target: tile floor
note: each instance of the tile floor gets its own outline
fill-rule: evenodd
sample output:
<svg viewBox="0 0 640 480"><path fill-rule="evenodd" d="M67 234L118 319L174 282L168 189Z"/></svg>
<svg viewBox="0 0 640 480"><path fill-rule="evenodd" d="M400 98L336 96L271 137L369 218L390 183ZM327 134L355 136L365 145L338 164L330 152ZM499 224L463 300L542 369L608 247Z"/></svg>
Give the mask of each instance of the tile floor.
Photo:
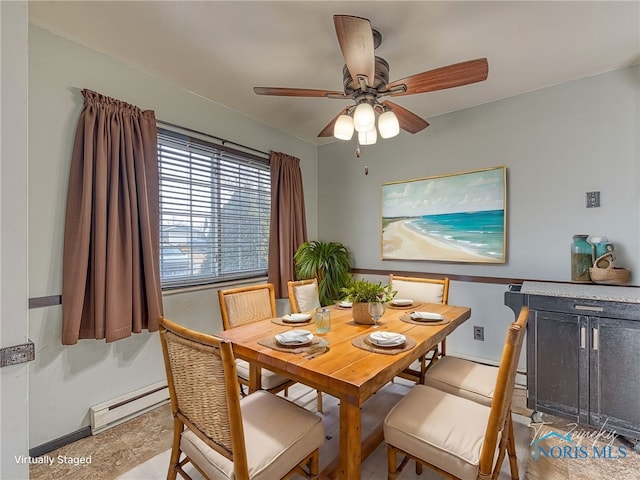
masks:
<svg viewBox="0 0 640 480"><path fill-rule="evenodd" d="M166 478L173 428L170 407L165 405L100 434L80 440L47 454L51 458L66 456L72 459L90 459L90 463L78 465L55 462L50 466L43 464L30 466L30 476L31 480L56 480L69 478L87 480L153 480ZM608 478L619 480L640 480L640 456L630 452L628 461L606 464L601 460L588 466L586 462L556 461L532 461L531 456L531 446L532 430L529 426L529 412L524 406L524 390L517 389L514 398L514 422L520 478L534 480L586 480ZM372 420L382 418L391 406L410 388L410 383L399 378L395 383L389 384L368 402L363 420L363 429L365 433ZM327 441L321 450L321 467L338 452L338 400L325 394L323 416ZM386 480L386 448L383 443L363 464L362 480ZM290 390L289 398L311 410L315 410L315 392L301 385L296 385ZM427 469L418 477L410 464L399 478L403 480L435 480L443 478ZM504 463L499 480L510 480L508 462ZM190 472L195 480L202 478L193 467ZM553 417L548 417L545 422L552 421Z"/></svg>

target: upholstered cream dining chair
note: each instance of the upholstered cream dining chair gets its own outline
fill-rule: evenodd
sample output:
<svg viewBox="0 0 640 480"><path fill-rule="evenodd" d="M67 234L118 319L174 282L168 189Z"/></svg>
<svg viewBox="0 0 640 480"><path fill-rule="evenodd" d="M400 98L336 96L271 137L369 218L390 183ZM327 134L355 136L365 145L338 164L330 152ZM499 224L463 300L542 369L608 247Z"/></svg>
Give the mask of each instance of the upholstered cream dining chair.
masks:
<svg viewBox="0 0 640 480"><path fill-rule="evenodd" d="M174 421L174 433L167 479L175 480L178 473L186 479L190 478L183 468L190 462L206 479L263 480L289 478L296 473L313 480L318 477L319 449L325 439L322 420L316 415L282 398L262 390L241 398L231 343L212 336L190 330L164 318L159 319L159 329Z"/></svg>
<svg viewBox="0 0 640 480"><path fill-rule="evenodd" d="M288 297L292 313L311 312L317 308L321 307L318 291L318 283L316 278L311 279L292 281L288 281Z"/></svg>
<svg viewBox="0 0 640 480"><path fill-rule="evenodd" d="M275 289L273 284L267 282L266 284L252 285L218 291L221 316L224 330L276 317ZM261 382L262 388L272 393L283 391L287 392L288 388L296 382L266 369L261 369ZM242 359L236 359L238 379L242 385L249 386L250 372L249 363ZM322 393L317 391L317 411L322 413Z"/></svg>
<svg viewBox="0 0 640 480"><path fill-rule="evenodd" d="M465 398L487 406L491 406L495 390L499 367L481 364L453 356L446 356L441 359L431 368L427 372L424 380L424 384L457 396ZM510 442L506 445L509 457L512 479L518 479L517 459L514 442ZM524 329L528 318L522 311L518 316L517 323ZM509 434L512 439L514 434L511 412L507 418Z"/></svg>
<svg viewBox="0 0 640 480"><path fill-rule="evenodd" d="M394 298L403 299L410 299L416 302L425 303L448 304L449 280L448 278L439 279L399 276L390 273L389 282L393 291L397 292ZM399 376L416 382L417 383L422 383L428 366L427 362L430 360L429 367L441 357L445 355L446 344L446 340L444 340L437 346L429 352L421 357L402 372ZM428 358L429 353L432 357Z"/></svg>
<svg viewBox="0 0 640 480"><path fill-rule="evenodd" d="M509 325L490 407L427 385L417 385L394 406L385 419L383 425L384 437L388 447L388 480L395 480L410 459L415 460L417 473L421 473L421 466L425 465L449 478L469 480L474 479L482 480L497 479L509 443L515 444L509 425L511 400L513 395L516 371L528 319L528 307L523 307L517 322ZM404 459L398 464L397 453L404 455Z"/></svg>

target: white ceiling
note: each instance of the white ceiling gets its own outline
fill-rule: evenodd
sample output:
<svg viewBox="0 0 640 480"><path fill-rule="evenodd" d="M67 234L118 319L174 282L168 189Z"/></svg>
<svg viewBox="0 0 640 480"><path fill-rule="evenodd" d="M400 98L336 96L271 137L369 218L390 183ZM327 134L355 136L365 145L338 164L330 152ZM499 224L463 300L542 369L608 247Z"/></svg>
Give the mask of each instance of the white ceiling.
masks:
<svg viewBox="0 0 640 480"><path fill-rule="evenodd" d="M333 14L348 14L368 18L384 39L376 54L390 62L390 81L438 67L487 56L490 74L485 82L437 92L394 98L395 102L433 123L435 116L631 65L640 62L640 1L534 1L403 2L397 1L279 1L181 1L103 2L29 1L30 22L104 53L317 146L334 140L316 136L349 100L258 96L253 93L252 86L270 86L342 90L342 58L333 23Z"/></svg>

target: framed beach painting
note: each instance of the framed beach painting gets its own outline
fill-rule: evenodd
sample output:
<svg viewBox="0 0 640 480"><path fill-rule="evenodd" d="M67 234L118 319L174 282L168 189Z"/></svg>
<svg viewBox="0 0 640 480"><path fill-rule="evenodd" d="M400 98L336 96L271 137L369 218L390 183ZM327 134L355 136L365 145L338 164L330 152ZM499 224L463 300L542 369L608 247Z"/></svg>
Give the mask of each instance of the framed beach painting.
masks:
<svg viewBox="0 0 640 480"><path fill-rule="evenodd" d="M506 225L506 167L500 166L481 170L381 184L382 235L381 248L383 260L420 260L479 263L505 263Z"/></svg>

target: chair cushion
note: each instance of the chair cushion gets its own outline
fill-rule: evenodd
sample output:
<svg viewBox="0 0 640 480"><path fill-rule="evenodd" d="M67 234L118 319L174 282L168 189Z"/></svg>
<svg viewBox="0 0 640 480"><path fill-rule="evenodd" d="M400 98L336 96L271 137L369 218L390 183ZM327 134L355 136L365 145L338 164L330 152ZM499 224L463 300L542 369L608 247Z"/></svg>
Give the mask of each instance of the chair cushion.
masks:
<svg viewBox="0 0 640 480"><path fill-rule="evenodd" d="M444 285L438 284L434 284L423 282L417 282L398 280L394 279L392 285L393 290L397 291L396 298L405 298L420 302L435 303L442 303L442 299L444 291Z"/></svg>
<svg viewBox="0 0 640 480"><path fill-rule="evenodd" d="M300 312L305 312L313 310L321 306L319 300L318 289L316 283L309 283L311 284L295 286L293 288L294 295Z"/></svg>
<svg viewBox="0 0 640 480"><path fill-rule="evenodd" d="M279 386L289 381L289 379L266 369L262 368L261 371L261 387L266 390L270 390ZM247 361L240 359L236 359L236 364L238 376L244 380L249 381L249 364Z"/></svg>
<svg viewBox="0 0 640 480"><path fill-rule="evenodd" d="M241 406L249 472L251 480L271 480L281 478L312 452L320 447L324 441L324 429L320 417L292 403L285 399L263 391L259 391L241 399ZM190 430L185 430L182 434L180 446L183 452L187 455L212 479L235 479L233 463L209 447Z"/></svg>
<svg viewBox="0 0 640 480"><path fill-rule="evenodd" d="M446 392L455 395L489 406L492 402L498 371L497 367L479 364L474 362L451 356L445 356L435 363L427 372L424 383L425 384Z"/></svg>
<svg viewBox="0 0 640 480"><path fill-rule="evenodd" d="M472 401L449 394L429 386L416 385L390 412L385 419L383 426L385 439L387 443L404 451L462 479L476 479L479 468L479 460L489 416L490 408Z"/></svg>

